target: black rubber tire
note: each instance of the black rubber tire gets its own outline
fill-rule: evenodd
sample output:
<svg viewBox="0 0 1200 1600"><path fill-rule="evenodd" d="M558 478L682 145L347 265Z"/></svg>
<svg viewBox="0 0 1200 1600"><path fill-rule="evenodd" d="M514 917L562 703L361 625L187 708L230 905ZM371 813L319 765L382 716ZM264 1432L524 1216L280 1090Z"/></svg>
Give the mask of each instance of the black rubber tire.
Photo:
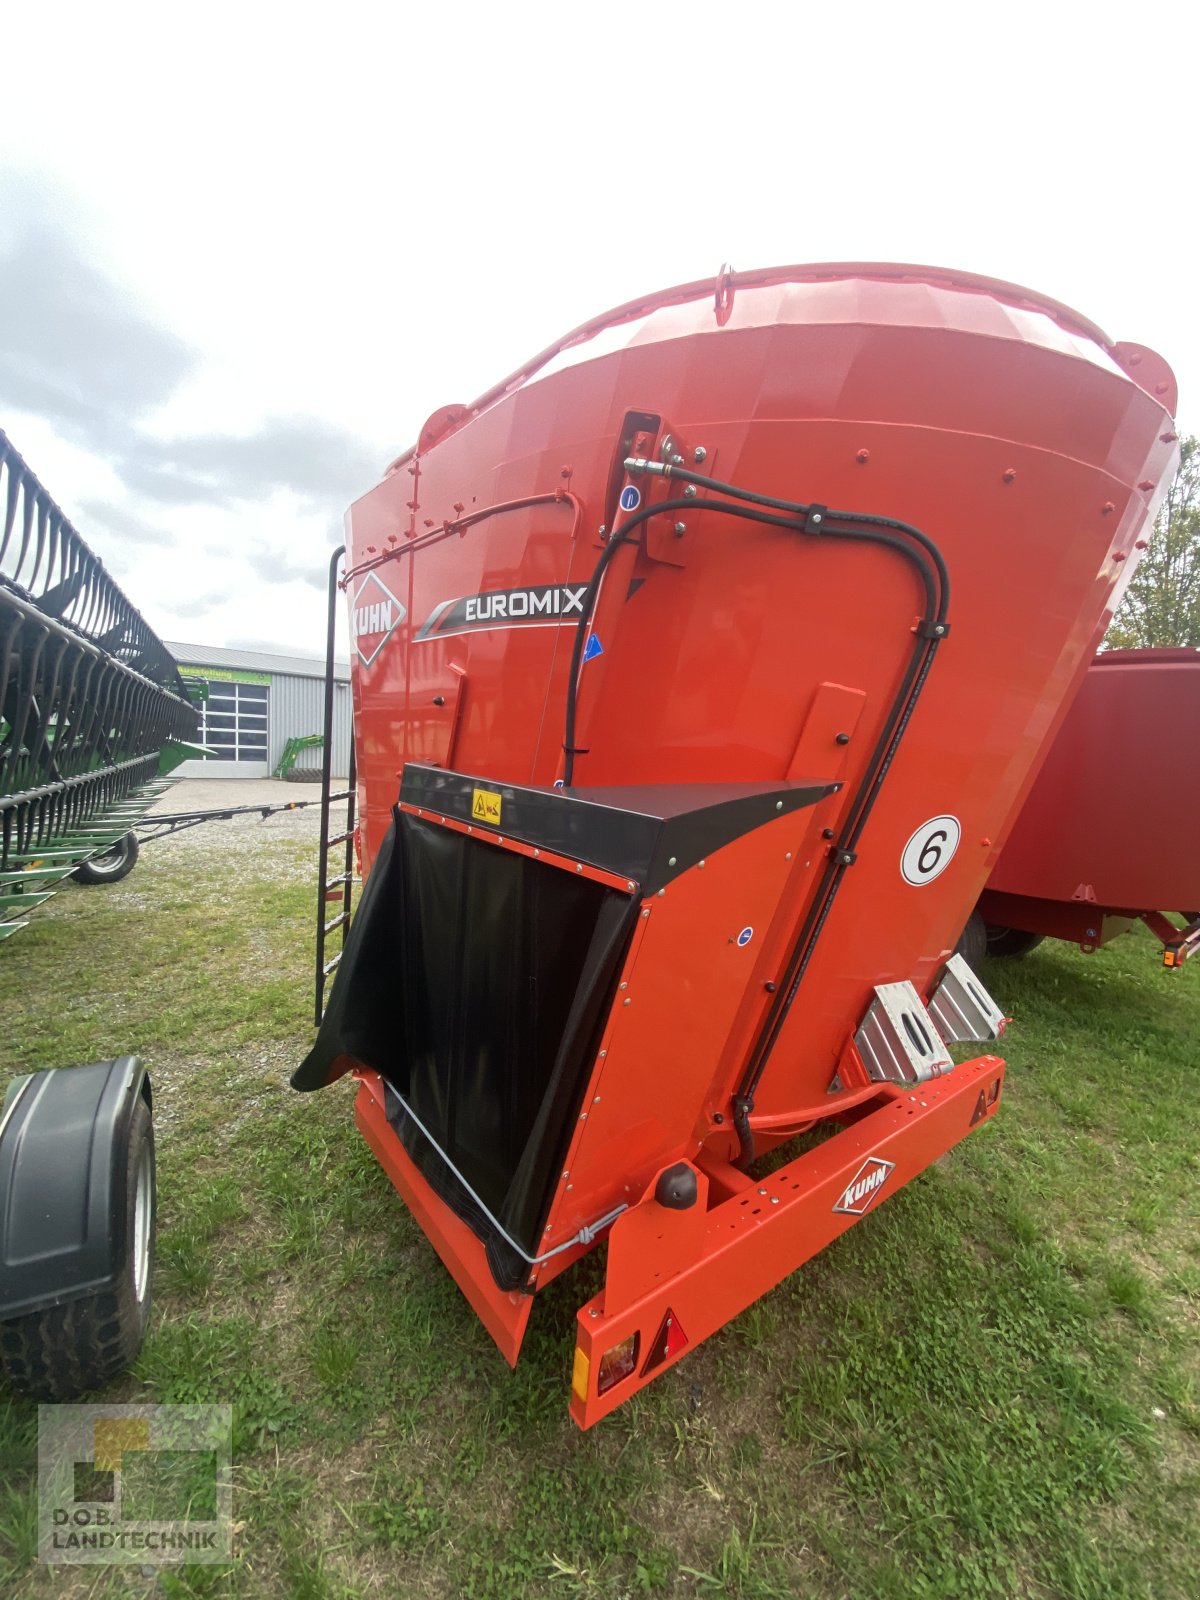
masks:
<svg viewBox="0 0 1200 1600"><path fill-rule="evenodd" d="M988 956L998 958L1014 958L1023 957L1043 942L1045 936L998 925L986 925L986 949Z"/></svg>
<svg viewBox="0 0 1200 1600"><path fill-rule="evenodd" d="M977 909L971 914L955 949L955 954L961 955L972 969L977 970L988 950L985 926Z"/></svg>
<svg viewBox="0 0 1200 1600"><path fill-rule="evenodd" d="M144 1097L139 1096L131 1118L124 1177L126 1207L123 1256L115 1288L0 1323L0 1362L13 1388L36 1399L61 1402L102 1387L132 1363L141 1346L149 1323L154 1260L156 1193L152 1118ZM135 1279L135 1219L138 1173L144 1150L149 1152L149 1234L140 1296Z"/></svg>
<svg viewBox="0 0 1200 1600"><path fill-rule="evenodd" d="M109 884L119 881L128 875L138 860L139 846L136 834L130 830L108 851L80 864L71 875L79 882L90 885Z"/></svg>

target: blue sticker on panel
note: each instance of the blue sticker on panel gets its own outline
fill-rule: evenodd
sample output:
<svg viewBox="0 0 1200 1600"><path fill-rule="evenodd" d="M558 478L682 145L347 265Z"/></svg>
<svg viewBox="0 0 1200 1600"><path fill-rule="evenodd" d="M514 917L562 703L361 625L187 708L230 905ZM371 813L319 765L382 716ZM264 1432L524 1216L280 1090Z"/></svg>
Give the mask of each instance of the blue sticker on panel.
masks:
<svg viewBox="0 0 1200 1600"><path fill-rule="evenodd" d="M591 634L588 638L583 653L582 660L585 664L604 653L603 647L596 634Z"/></svg>
<svg viewBox="0 0 1200 1600"><path fill-rule="evenodd" d="M752 927L748 926L741 930L737 937L737 946L744 947L751 941L754 931Z"/></svg>
<svg viewBox="0 0 1200 1600"><path fill-rule="evenodd" d="M635 485L629 484L622 489L619 499L619 503L621 510L627 513L631 513L637 510L641 503L641 492Z"/></svg>

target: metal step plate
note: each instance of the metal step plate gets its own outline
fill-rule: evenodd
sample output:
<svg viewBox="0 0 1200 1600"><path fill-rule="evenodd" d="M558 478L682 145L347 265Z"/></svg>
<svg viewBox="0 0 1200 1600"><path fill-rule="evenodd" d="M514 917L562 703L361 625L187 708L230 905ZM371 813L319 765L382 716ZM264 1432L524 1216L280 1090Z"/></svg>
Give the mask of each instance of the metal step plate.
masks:
<svg viewBox="0 0 1200 1600"><path fill-rule="evenodd" d="M1001 1036L1008 1020L961 955L955 954L949 958L929 1003L929 1013L946 1043L995 1040Z"/></svg>
<svg viewBox="0 0 1200 1600"><path fill-rule="evenodd" d="M902 1083L918 1083L952 1070L953 1062L920 997L910 981L875 986L875 995L855 1036L855 1045L870 1077L875 1080Z"/></svg>

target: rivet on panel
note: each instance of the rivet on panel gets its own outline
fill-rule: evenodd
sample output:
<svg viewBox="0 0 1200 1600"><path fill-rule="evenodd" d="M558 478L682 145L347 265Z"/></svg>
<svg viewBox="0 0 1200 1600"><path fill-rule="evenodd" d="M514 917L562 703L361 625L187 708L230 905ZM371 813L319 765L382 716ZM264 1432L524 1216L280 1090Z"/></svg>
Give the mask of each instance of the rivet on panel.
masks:
<svg viewBox="0 0 1200 1600"><path fill-rule="evenodd" d="M860 464L868 464L870 457L870 451L866 448L860 448L856 453L856 461Z"/></svg>
<svg viewBox="0 0 1200 1600"><path fill-rule="evenodd" d="M535 858L540 857L540 850L537 848L533 848L533 855Z"/></svg>
<svg viewBox="0 0 1200 1600"><path fill-rule="evenodd" d="M703 869L706 864L705 860L701 859L698 863L698 868Z"/></svg>
<svg viewBox="0 0 1200 1600"><path fill-rule="evenodd" d="M620 990L623 991L627 990L628 985L627 982L621 982L619 986Z"/></svg>
<svg viewBox="0 0 1200 1600"><path fill-rule="evenodd" d="M706 448L702 446L697 446L693 452L693 459L696 464L701 464L706 460L707 454Z"/></svg>
<svg viewBox="0 0 1200 1600"><path fill-rule="evenodd" d="M789 851L785 853L785 860L789 862L792 858L792 852Z"/></svg>
<svg viewBox="0 0 1200 1600"><path fill-rule="evenodd" d="M775 808L777 812L782 811L783 807L783 801L781 800L776 802Z"/></svg>
<svg viewBox="0 0 1200 1600"><path fill-rule="evenodd" d="M671 856L668 861L668 865L673 868L677 863L677 857Z"/></svg>
<svg viewBox="0 0 1200 1600"><path fill-rule="evenodd" d="M1135 548L1139 550L1146 550L1149 546L1149 541L1143 539L1135 541Z"/></svg>
<svg viewBox="0 0 1200 1600"><path fill-rule="evenodd" d="M631 998L627 997L623 1002L624 1006L628 1007L631 1003Z"/></svg>
<svg viewBox="0 0 1200 1600"><path fill-rule="evenodd" d="M1160 435L1161 442L1168 443L1176 442L1178 438L1178 434L1172 431L1167 431Z"/></svg>
<svg viewBox="0 0 1200 1600"><path fill-rule="evenodd" d="M685 498L695 498L698 492L697 487L693 484L687 484L684 489L683 493Z"/></svg>
<svg viewBox="0 0 1200 1600"><path fill-rule="evenodd" d="M1112 560L1115 562L1122 562L1126 560L1128 556L1128 552L1124 551L1115 551L1112 556Z"/></svg>
<svg viewBox="0 0 1200 1600"><path fill-rule="evenodd" d="M1114 503L1110 501L1106 501L1102 507L1102 515L1110 515L1116 510Z"/></svg>
<svg viewBox="0 0 1200 1600"><path fill-rule="evenodd" d="M1138 483L1138 488L1144 492L1152 491L1155 486L1154 481L1147 479L1143 479Z"/></svg>
<svg viewBox="0 0 1200 1600"><path fill-rule="evenodd" d="M1002 481L1006 483L1012 483L1017 475L1016 469L1012 467L1007 467L1002 474Z"/></svg>
<svg viewBox="0 0 1200 1600"><path fill-rule="evenodd" d="M644 920L649 917L650 912L648 908L642 910L641 916Z"/></svg>

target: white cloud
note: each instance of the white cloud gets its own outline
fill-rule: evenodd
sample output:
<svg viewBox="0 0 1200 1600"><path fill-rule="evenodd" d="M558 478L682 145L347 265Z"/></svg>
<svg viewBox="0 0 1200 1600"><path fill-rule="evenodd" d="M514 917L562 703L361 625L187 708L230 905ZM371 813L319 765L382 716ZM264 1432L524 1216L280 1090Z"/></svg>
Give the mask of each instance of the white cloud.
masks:
<svg viewBox="0 0 1200 1600"><path fill-rule="evenodd" d="M59 499L96 500L163 527L168 558L148 561L144 539L121 547L134 602L184 637L257 636L295 649L320 650L324 607L308 584L263 573L274 558L314 571L327 559L329 526L437 406L471 398L566 329L626 297L714 272L724 258L743 268L790 260L925 260L1011 279L1071 303L1113 335L1158 347L1180 376L1183 426L1200 428L1200 324L1181 238L1190 209L1176 155L1193 143L1188 93L1161 75L1162 53L1193 59L1197 15L1012 4L1002 13L953 5L784 6L722 1L634 15L603 5L524 4L443 8L123 5L26 8L5 19L8 73L0 109L0 145L94 278L111 284L145 337L140 362L85 368L80 398L117 406L111 385L123 372L137 393L136 437L147 450L120 498L100 463L121 452L94 436L88 465L61 418L52 450L11 430ZM323 430L358 447L352 478L304 509L276 497ZM230 598L187 627L171 606L181 580L205 595L224 583ZM179 473L237 491L199 510L167 497ZM316 433L270 434L272 419L315 418ZM183 440L174 460L148 446ZM260 455L229 443L258 435ZM94 539L108 561L110 532Z"/></svg>

